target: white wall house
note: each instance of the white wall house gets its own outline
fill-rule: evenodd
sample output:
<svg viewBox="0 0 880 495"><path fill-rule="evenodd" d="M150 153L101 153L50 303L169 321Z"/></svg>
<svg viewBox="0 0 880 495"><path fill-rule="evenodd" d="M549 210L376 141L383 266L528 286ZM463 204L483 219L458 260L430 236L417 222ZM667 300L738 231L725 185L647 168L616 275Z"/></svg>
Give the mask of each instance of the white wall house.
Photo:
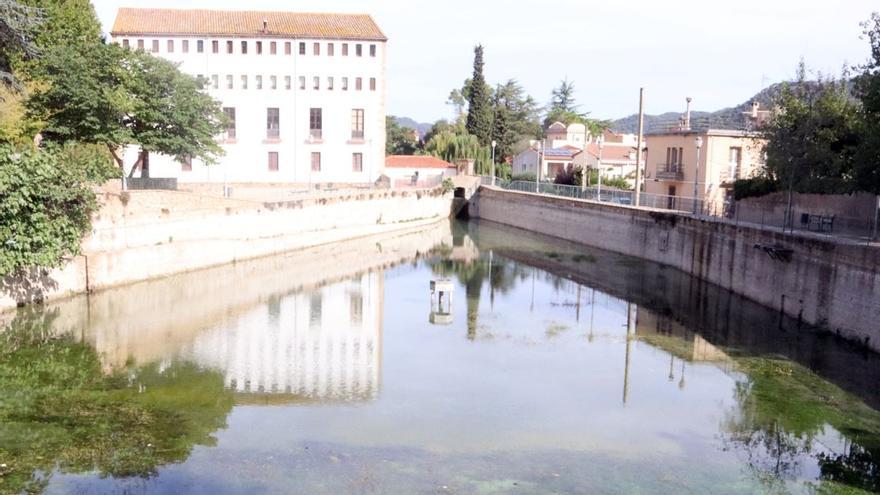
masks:
<svg viewBox="0 0 880 495"><path fill-rule="evenodd" d="M390 179L392 188L413 186L422 187L430 187L440 184L443 179L452 177L458 174L457 166L453 164L432 156L416 155L392 155L385 158L384 174Z"/></svg>
<svg viewBox="0 0 880 495"><path fill-rule="evenodd" d="M180 182L283 183L370 183L378 177L385 163L386 37L369 15L234 11L121 8L111 33L113 41L133 49L141 49L179 64L181 71L204 79L206 92L221 101L224 110L234 123L219 139L226 153L216 165L206 166L197 160L182 164L169 157L151 155L149 166L151 177L177 177ZM126 165L137 162L137 149L127 149Z"/></svg>

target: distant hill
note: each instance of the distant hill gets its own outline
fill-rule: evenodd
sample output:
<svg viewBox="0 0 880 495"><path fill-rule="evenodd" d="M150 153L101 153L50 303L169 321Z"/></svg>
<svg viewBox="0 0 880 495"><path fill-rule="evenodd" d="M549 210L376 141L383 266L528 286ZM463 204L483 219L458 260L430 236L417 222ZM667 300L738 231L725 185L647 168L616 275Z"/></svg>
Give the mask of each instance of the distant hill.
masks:
<svg viewBox="0 0 880 495"><path fill-rule="evenodd" d="M744 113L750 110L753 101L758 101L763 109L770 108L783 86L781 82L764 89L746 101L734 107L725 108L714 112L691 111L691 127L695 129L717 128L730 129L746 129L747 122ZM668 112L657 115L645 115L645 133L651 132L652 129L659 130L676 125L685 110L677 112ZM612 121L612 130L622 133L638 133L638 115L634 114L617 120ZM806 83L811 85L816 83Z"/></svg>
<svg viewBox="0 0 880 495"><path fill-rule="evenodd" d="M420 123L410 118L406 117L402 117L392 116L395 120L400 126L405 127L419 131L420 135L423 136L433 127L433 123Z"/></svg>

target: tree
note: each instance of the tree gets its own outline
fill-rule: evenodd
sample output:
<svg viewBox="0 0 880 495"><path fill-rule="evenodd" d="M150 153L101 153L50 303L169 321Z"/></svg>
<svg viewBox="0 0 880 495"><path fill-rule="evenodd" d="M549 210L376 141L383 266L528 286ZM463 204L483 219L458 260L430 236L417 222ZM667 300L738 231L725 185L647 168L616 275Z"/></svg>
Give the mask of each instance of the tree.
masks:
<svg viewBox="0 0 880 495"><path fill-rule="evenodd" d="M45 150L28 149L19 152L7 145L0 145L0 256L0 277L21 272L33 267L58 267L65 257L79 252L81 239L91 229L91 215L98 209L92 186L107 179L106 157L102 165L100 157L73 156L66 153L71 149L51 147Z"/></svg>
<svg viewBox="0 0 880 495"><path fill-rule="evenodd" d="M57 47L42 64L49 84L34 94L29 102L30 112L46 121L45 136L47 140L59 142L79 141L107 145L121 169L125 166L117 150L122 146L130 145L140 147L139 158L132 171L140 164L143 176L149 175L149 153L156 152L172 156L179 160L198 158L207 163L213 163L222 150L214 139L222 130L225 120L218 101L202 91L200 82L188 75L181 73L173 63L141 51L134 51L114 45L95 44L82 47Z"/></svg>
<svg viewBox="0 0 880 495"><path fill-rule="evenodd" d="M566 112L577 113L578 106L575 102L574 93L575 90L573 81L570 81L566 78L560 82L560 86L558 88L554 88L551 93L551 110L560 110Z"/></svg>
<svg viewBox="0 0 880 495"><path fill-rule="evenodd" d="M102 42L101 26L90 0L19 0L23 4L29 6L43 13L45 20L36 35L35 44L44 51L56 46L80 46L94 44Z"/></svg>
<svg viewBox="0 0 880 495"><path fill-rule="evenodd" d="M17 79L13 74L13 65L16 60L32 58L36 56L38 52L34 40L44 20L43 14L40 10L25 6L13 0L0 0L0 82L18 87Z"/></svg>
<svg viewBox="0 0 880 495"><path fill-rule="evenodd" d="M555 122L560 122L566 125L574 123L580 123L585 125L590 135L594 136L598 136L611 127L611 122L607 120L599 120L588 118L589 112L583 113L578 111L579 106L576 102L574 95L575 89L574 82L564 79L560 82L560 86L552 90L550 106L545 117L543 127L547 127Z"/></svg>
<svg viewBox="0 0 880 495"><path fill-rule="evenodd" d="M386 116L386 155L411 155L415 153L419 144L415 136L415 130L407 127L401 126L393 116Z"/></svg>
<svg viewBox="0 0 880 495"><path fill-rule="evenodd" d="M425 144L425 150L427 154L440 158L448 162L464 159L474 160L476 174L488 174L491 168L491 155L488 147L482 145L475 136L468 134L458 134L451 131L444 131L433 136L431 140Z"/></svg>
<svg viewBox="0 0 880 495"><path fill-rule="evenodd" d="M493 95L494 119L494 127L493 138L498 144L496 151L496 161L501 164L506 158L524 149L530 139L540 139L542 131L539 115L540 110L535 100L527 94L516 80L510 79L506 83L497 85Z"/></svg>
<svg viewBox="0 0 880 495"><path fill-rule="evenodd" d="M474 58L473 73L470 90L467 95L468 103L468 111L466 127L468 133L476 137L479 143L484 146L488 146L492 138L493 127L492 122L493 117L490 96L490 91L483 74L484 63L483 59L484 51L482 45L477 45L474 50Z"/></svg>
<svg viewBox="0 0 880 495"><path fill-rule="evenodd" d="M863 35L869 42L871 56L866 64L859 67L861 73L855 78L854 91L861 102L861 112L860 116L861 124L860 133L862 140L861 145L856 150L855 154L853 176L858 189L880 194L880 13L874 12L869 21L863 23Z"/></svg>

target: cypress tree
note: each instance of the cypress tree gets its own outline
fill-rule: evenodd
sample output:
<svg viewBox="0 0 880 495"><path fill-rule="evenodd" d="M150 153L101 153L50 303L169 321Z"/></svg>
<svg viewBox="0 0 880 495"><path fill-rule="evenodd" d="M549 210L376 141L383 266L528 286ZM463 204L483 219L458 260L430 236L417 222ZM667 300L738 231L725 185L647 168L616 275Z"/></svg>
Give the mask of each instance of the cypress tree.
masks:
<svg viewBox="0 0 880 495"><path fill-rule="evenodd" d="M476 136L480 144L485 146L490 144L493 132L493 111L490 99L489 90L483 74L483 49L482 45L477 45L474 50L475 55L472 82L468 98L469 108L467 117L466 128L469 134Z"/></svg>

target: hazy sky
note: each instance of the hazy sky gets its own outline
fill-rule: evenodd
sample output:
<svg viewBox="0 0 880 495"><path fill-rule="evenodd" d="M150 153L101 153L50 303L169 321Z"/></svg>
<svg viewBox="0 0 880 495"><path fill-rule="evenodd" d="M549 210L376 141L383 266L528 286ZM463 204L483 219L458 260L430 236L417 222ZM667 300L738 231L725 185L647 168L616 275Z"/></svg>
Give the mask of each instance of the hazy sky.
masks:
<svg viewBox="0 0 880 495"><path fill-rule="evenodd" d="M389 39L388 84L388 113L430 122L451 115L452 110L445 102L450 90L471 75L474 44L483 43L486 51L486 78L491 84L515 78L539 101L546 104L552 88L564 77L574 81L581 109L601 118L616 118L637 112L639 86L646 87L647 113L683 110L685 95L694 97L694 109L711 111L741 103L765 85L791 78L801 56L812 70L837 74L844 63L861 63L868 55L867 41L861 40L859 23L880 7L878 0L741 0L720 2L708 0L629 0L625 2L582 0L480 2L473 0L414 1L328 0L252 0L245 2L230 0L92 0L106 31L110 30L118 7L162 7L371 13Z"/></svg>

